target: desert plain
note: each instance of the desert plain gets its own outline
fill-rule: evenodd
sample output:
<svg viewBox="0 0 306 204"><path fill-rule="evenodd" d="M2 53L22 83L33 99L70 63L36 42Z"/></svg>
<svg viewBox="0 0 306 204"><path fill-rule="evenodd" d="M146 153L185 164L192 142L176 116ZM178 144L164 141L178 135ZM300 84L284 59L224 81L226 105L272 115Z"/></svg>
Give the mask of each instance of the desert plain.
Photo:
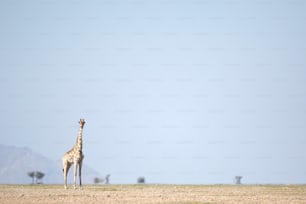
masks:
<svg viewBox="0 0 306 204"><path fill-rule="evenodd" d="M138 203L145 204L153 203L202 204L235 204L239 203L250 204L273 204L277 203L282 204L306 204L306 185L154 185L150 184L136 185L86 185L81 189L75 189L71 186L65 191L63 185L41 185L0 185L0 204L19 204L17 203L27 204L41 203L48 204L69 204L86 203L84 204L99 203L112 204L123 203L134 204Z"/></svg>

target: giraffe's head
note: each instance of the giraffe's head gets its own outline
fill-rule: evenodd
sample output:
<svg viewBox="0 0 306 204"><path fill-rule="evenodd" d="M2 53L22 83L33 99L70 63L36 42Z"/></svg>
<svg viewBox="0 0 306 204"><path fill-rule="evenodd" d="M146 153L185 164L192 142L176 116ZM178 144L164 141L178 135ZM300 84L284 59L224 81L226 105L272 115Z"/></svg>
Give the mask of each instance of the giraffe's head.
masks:
<svg viewBox="0 0 306 204"><path fill-rule="evenodd" d="M84 119L80 119L79 123L82 128L83 128L85 124L85 120Z"/></svg>

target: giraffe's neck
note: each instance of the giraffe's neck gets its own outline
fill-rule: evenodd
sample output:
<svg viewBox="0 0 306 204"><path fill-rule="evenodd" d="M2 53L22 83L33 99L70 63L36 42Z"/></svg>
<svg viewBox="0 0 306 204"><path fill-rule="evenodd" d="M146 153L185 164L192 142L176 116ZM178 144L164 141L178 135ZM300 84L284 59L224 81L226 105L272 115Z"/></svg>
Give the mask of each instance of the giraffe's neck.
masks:
<svg viewBox="0 0 306 204"><path fill-rule="evenodd" d="M82 135L83 127L80 127L76 142L75 147L74 145L74 149L79 150L77 151L82 151Z"/></svg>

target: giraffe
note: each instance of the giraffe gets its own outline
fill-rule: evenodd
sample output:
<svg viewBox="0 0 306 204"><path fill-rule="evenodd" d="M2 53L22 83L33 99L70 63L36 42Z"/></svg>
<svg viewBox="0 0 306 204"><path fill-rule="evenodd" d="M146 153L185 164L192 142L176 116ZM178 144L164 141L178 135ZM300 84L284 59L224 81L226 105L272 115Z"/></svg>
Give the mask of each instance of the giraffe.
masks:
<svg viewBox="0 0 306 204"><path fill-rule="evenodd" d="M73 163L74 165L74 189L76 189L76 183L77 169L78 166L79 170L79 176L80 188L82 188L81 175L82 164L84 157L84 155L82 151L82 136L83 128L85 124L85 120L81 118L79 122L80 126L76 142L72 149L65 153L63 157L62 158L63 166L64 182L64 186L66 190L67 188L67 176L69 169Z"/></svg>

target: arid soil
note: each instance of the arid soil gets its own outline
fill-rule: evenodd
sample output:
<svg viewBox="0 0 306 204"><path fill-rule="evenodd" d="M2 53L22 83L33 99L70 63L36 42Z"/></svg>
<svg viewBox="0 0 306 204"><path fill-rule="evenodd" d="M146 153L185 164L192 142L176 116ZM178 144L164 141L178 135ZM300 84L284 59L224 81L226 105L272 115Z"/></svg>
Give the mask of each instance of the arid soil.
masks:
<svg viewBox="0 0 306 204"><path fill-rule="evenodd" d="M306 204L306 185L217 185L92 185L84 186L82 190L78 189L75 190L71 187L65 191L62 185L0 185L0 204L35 203L73 204L80 203L90 204L93 203L129 203L133 204L140 203L163 203L196 204L225 203L237 204L238 203L254 204L269 203L290 204L294 203L299 204Z"/></svg>

